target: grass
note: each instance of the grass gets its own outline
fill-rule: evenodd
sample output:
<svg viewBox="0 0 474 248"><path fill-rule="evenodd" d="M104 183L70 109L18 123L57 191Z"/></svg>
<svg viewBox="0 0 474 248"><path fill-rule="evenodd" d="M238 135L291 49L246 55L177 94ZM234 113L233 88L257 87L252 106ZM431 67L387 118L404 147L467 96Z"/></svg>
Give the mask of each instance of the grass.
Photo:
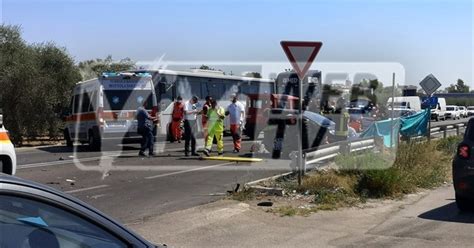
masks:
<svg viewBox="0 0 474 248"><path fill-rule="evenodd" d="M303 215L320 210L331 210L348 206L353 206L370 198L397 198L409 193L413 193L420 189L430 189L441 185L450 179L450 170L451 160L460 138L450 137L436 141L421 143L401 143L398 148L396 154L378 153L367 153L356 156L352 155L340 155L334 160L339 170L332 170L310 174L304 177L301 186L297 186L295 182L284 184L289 191L295 190L300 193L314 195L313 208L301 208L290 206L279 207L276 211L283 216Z"/></svg>
<svg viewBox="0 0 474 248"><path fill-rule="evenodd" d="M255 191L249 188L250 189L244 189L240 191L232 193L231 195L231 199L238 201L247 201L253 199L255 196Z"/></svg>

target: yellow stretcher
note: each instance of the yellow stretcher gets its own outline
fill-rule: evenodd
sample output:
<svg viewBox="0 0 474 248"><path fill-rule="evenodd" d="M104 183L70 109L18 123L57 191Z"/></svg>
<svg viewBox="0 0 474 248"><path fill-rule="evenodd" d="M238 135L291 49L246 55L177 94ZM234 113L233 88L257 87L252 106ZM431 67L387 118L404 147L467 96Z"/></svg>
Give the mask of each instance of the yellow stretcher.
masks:
<svg viewBox="0 0 474 248"><path fill-rule="evenodd" d="M217 160L226 161L245 162L260 162L264 160L260 158L242 157L234 157L216 156L212 156L208 157L204 156L200 158L206 160Z"/></svg>

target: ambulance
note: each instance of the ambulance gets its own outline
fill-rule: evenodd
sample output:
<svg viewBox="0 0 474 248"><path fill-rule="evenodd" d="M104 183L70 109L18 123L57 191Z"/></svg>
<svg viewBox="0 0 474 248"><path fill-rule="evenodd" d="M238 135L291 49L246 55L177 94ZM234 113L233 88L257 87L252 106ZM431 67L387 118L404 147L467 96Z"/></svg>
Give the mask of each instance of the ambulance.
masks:
<svg viewBox="0 0 474 248"><path fill-rule="evenodd" d="M103 73L101 77L86 81L77 83L74 89L70 104L70 110L64 117L66 124L64 131L64 136L67 146L72 147L74 142L78 142L89 145L90 150L95 151L100 151L104 140L111 139L120 139L124 142L135 141L139 141L140 136L137 132L137 122L135 118L135 114L138 107L143 106L152 116L156 116L158 106L151 74L145 73Z"/></svg>
<svg viewBox="0 0 474 248"><path fill-rule="evenodd" d="M9 137L8 132L3 125L3 115L0 114L0 173L10 174L11 175L15 175L16 169L16 155L14 146L11 141Z"/></svg>

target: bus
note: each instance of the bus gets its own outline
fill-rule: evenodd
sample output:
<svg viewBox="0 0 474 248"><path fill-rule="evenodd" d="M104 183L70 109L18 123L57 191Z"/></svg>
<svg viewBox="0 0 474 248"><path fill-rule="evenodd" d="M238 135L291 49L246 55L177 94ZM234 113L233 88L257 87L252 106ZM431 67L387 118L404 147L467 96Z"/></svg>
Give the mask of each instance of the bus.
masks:
<svg viewBox="0 0 474 248"><path fill-rule="evenodd" d="M88 143L90 150L100 151L103 139L115 139L120 138L123 140L138 141L140 137L137 132L137 122L135 118L135 114L138 107L143 106L154 117L158 109L158 106L151 74L141 73L104 73L101 77L82 82L77 83L73 90L73 94L70 103L70 109L64 117L66 123L64 134L66 145L72 147L74 142Z"/></svg>
<svg viewBox="0 0 474 248"><path fill-rule="evenodd" d="M167 135L170 139L170 126L173 103L178 96L182 97L185 102L193 96L199 97L199 109L204 104L206 96L210 96L218 101L218 105L225 108L231 103L230 99L232 94L237 94L241 103L246 107L247 97L248 94L265 94L269 95L275 92L275 81L270 79L263 79L230 75L225 75L225 73L220 71L194 69L190 71L180 71L159 69L157 70L142 70L132 71L135 73L150 73L152 76L159 105L158 114L159 119L158 134L162 134ZM227 117L225 124L226 130L231 129ZM198 121L198 130L202 132L201 121Z"/></svg>

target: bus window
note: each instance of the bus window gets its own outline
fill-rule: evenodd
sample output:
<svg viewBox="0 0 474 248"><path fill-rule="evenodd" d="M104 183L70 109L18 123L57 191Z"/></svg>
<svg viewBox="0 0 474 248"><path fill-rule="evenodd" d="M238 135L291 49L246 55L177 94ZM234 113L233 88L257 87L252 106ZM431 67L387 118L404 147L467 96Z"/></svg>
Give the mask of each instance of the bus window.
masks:
<svg viewBox="0 0 474 248"><path fill-rule="evenodd" d="M223 84L219 82L208 82L207 85L208 92L210 96L211 96L215 99L221 99L224 95L225 89Z"/></svg>
<svg viewBox="0 0 474 248"><path fill-rule="evenodd" d="M207 97L209 94L207 86L207 82L200 82L201 91L203 98Z"/></svg>
<svg viewBox="0 0 474 248"><path fill-rule="evenodd" d="M194 77L186 77L180 76L178 77L177 86L177 96L180 96L184 98L182 99L189 99L193 96L197 96L198 98L202 98L201 90L201 86L198 79Z"/></svg>

